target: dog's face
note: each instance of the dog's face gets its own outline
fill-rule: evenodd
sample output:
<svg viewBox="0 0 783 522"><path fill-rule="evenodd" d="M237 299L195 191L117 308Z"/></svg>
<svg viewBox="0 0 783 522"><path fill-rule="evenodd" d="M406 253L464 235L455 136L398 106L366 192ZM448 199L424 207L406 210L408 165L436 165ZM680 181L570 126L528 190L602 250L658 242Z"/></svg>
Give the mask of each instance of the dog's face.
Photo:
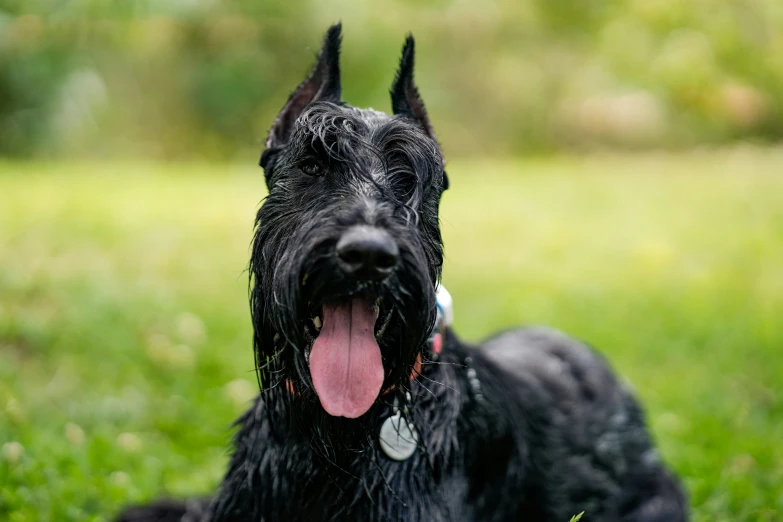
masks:
<svg viewBox="0 0 783 522"><path fill-rule="evenodd" d="M313 72L293 93L271 128L261 161L270 193L258 213L251 263L251 304L255 333L255 348L263 386L279 401L297 401L297 410L306 411L308 420L363 417L381 397L405 389L435 320L435 288L441 272L442 250L437 208L446 183L442 156L413 81L413 40L409 36L392 90L393 115L350 107L341 101L339 63L340 25L330 28Z"/></svg>

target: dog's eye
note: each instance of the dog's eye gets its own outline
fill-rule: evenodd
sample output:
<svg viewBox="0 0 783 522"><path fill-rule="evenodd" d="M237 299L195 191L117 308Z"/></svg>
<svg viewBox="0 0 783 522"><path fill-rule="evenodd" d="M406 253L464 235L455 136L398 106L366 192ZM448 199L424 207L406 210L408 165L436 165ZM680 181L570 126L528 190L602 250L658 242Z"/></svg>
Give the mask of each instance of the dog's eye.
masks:
<svg viewBox="0 0 783 522"><path fill-rule="evenodd" d="M300 167L301 171L306 174L312 176L319 176L323 175L323 171L322 166L318 163L314 161L310 160L303 163Z"/></svg>

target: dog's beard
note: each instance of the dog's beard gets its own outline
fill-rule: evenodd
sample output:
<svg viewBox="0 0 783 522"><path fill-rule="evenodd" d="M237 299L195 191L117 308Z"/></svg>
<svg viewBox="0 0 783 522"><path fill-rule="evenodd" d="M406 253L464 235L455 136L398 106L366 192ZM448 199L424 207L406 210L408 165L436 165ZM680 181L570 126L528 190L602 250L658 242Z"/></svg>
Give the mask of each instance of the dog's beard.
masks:
<svg viewBox="0 0 783 522"><path fill-rule="evenodd" d="M264 270L250 262L254 283L251 294L256 350L263 393L276 428L295 427L326 454L338 448L360 450L366 447L382 418L372 413L374 408L390 406L396 394L404 394L410 387L410 376L435 320L434 277L430 272L423 253L402 241L400 265L393 275L383 283L358 283L343 279L328 253L333 246L328 239L311 242L311 247L276 253L276 270ZM359 367L347 361L346 351L354 341L360 343L355 354L361 359ZM354 327L370 330L362 332L354 331ZM343 371L337 378L331 374Z"/></svg>

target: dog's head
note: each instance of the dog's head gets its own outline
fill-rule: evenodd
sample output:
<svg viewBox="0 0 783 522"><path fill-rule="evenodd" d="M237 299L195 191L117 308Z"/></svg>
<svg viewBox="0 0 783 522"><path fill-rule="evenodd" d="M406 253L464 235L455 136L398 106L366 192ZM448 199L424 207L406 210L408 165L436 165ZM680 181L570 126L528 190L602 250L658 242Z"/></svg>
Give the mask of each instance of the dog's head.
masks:
<svg viewBox="0 0 783 522"><path fill-rule="evenodd" d="M391 91L393 115L351 107L342 101L339 60L340 25L330 27L312 73L295 90L272 125L261 160L269 193L258 213L251 263L251 299L256 357L264 390L277 392L276 400L294 401L311 419L360 418L392 391L406 388L435 321L435 288L441 273L442 249L438 218L439 199L447 184L442 155L413 79L414 41L409 35Z"/></svg>

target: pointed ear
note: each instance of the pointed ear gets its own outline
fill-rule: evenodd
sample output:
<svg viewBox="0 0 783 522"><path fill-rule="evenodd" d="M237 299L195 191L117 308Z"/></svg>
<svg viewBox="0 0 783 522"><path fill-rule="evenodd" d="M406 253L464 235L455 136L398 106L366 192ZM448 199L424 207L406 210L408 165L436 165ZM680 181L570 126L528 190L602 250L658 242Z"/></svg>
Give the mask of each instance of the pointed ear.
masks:
<svg viewBox="0 0 783 522"><path fill-rule="evenodd" d="M413 36L409 34L406 39L403 49L399 68L390 91L391 95L393 114L406 115L419 123L431 138L436 138L423 102L414 81L414 58L415 44Z"/></svg>
<svg viewBox="0 0 783 522"><path fill-rule="evenodd" d="M290 96L287 102L276 118L268 134L265 153L278 149L286 145L290 137L297 119L309 105L317 101L328 101L336 103L341 100L341 89L339 57L341 38L341 23L337 23L329 28L324 38L323 44L315 65L311 73L296 89Z"/></svg>

